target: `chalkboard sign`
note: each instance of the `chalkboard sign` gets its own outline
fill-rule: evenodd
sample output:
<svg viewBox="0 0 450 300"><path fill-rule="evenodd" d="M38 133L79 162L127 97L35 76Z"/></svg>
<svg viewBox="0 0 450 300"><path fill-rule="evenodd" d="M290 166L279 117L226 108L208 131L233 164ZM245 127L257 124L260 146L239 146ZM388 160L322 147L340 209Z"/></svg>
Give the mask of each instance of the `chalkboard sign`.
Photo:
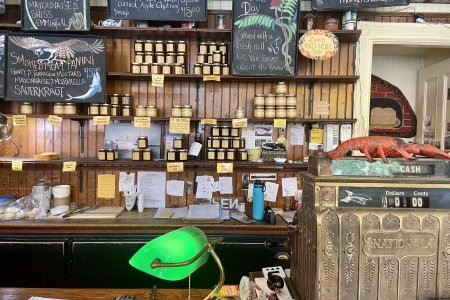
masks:
<svg viewBox="0 0 450 300"><path fill-rule="evenodd" d="M246 1L238 0L233 0L233 18L232 41L233 45L232 58L232 75L255 76L293 76L295 73L297 59L298 14L299 10L299 0L274 0L270 1L262 0L250 0Z"/></svg>
<svg viewBox="0 0 450 300"><path fill-rule="evenodd" d="M5 45L6 31L0 31L0 98L4 98L5 94L4 88L5 78Z"/></svg>
<svg viewBox="0 0 450 300"><path fill-rule="evenodd" d="M5 12L5 0L0 0L0 14L4 14Z"/></svg>
<svg viewBox="0 0 450 300"><path fill-rule="evenodd" d="M32 31L88 31L90 28L90 0L66 0L62 1L48 0L21 0L22 28L23 30Z"/></svg>
<svg viewBox="0 0 450 300"><path fill-rule="evenodd" d="M16 100L44 102L77 102L81 103L98 102L105 102L105 79L106 51L105 38L96 36L46 35L11 34L6 37L6 100Z"/></svg>
<svg viewBox="0 0 450 300"><path fill-rule="evenodd" d="M337 10L342 9L354 9L366 7L376 7L399 6L404 6L409 5L410 0L362 0L364 1L358 0L312 0L312 10L324 10L333 9Z"/></svg>
<svg viewBox="0 0 450 300"><path fill-rule="evenodd" d="M110 18L117 19L153 20L176 21L202 21L206 20L206 0L108 0L108 13Z"/></svg>

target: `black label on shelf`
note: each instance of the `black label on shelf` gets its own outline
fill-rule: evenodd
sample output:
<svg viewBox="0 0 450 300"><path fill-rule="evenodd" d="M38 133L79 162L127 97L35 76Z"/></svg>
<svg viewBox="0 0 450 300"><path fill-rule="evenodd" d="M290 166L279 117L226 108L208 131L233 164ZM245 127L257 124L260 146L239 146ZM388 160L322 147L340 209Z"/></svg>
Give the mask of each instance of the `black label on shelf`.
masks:
<svg viewBox="0 0 450 300"><path fill-rule="evenodd" d="M94 36L52 35L9 34L6 39L6 99L11 100L45 102L76 102L80 103L105 102L106 72L106 41L104 37Z"/></svg>
<svg viewBox="0 0 450 300"><path fill-rule="evenodd" d="M23 30L32 31L88 31L90 28L90 0L65 0L61 1L49 0L21 0L22 28Z"/></svg>
<svg viewBox="0 0 450 300"><path fill-rule="evenodd" d="M409 5L410 0L366 0L362 1L358 0L312 0L312 10L337 9L354 9L366 7L377 7L398 6Z"/></svg>
<svg viewBox="0 0 450 300"><path fill-rule="evenodd" d="M299 0L259 0L249 1L233 0L233 13L232 36L233 47L232 72L235 75L250 76L295 76L297 57L297 47L299 4Z"/></svg>
<svg viewBox="0 0 450 300"><path fill-rule="evenodd" d="M148 20L184 21L202 21L206 20L206 0L123 0L108 0L108 14L110 18L121 19Z"/></svg>

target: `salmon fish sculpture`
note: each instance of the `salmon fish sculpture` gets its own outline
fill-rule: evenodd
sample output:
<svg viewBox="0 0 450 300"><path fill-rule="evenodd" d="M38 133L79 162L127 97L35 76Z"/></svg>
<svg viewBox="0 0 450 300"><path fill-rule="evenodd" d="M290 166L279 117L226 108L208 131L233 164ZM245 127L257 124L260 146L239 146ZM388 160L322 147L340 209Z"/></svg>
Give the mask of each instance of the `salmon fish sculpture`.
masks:
<svg viewBox="0 0 450 300"><path fill-rule="evenodd" d="M366 157L368 161L372 162L374 158L379 158L381 157L384 163L388 163L387 157L402 157L407 160L414 160L417 158L412 155L419 155L429 157L450 159L450 155L434 146L427 144L415 144L407 143L400 138L380 136L371 136L367 137L360 137L351 139L342 143L336 148L333 150L326 152L326 155L333 160L338 160L343 159L347 153L356 150L362 151Z"/></svg>

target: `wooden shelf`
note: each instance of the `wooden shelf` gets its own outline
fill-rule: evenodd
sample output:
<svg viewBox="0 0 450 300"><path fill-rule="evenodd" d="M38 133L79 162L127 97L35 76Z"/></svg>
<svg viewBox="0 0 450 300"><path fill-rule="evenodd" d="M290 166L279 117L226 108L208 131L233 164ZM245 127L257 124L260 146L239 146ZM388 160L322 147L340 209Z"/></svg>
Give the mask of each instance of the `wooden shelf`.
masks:
<svg viewBox="0 0 450 300"><path fill-rule="evenodd" d="M336 36L340 42L358 42L361 34L361 30L338 30L336 31L331 31L332 33L336 35ZM300 36L307 32L307 30L300 30Z"/></svg>
<svg viewBox="0 0 450 300"><path fill-rule="evenodd" d="M264 76L254 77L226 75L220 75L220 80L223 81L279 81L281 80L286 81L313 83L355 83L359 78L359 76L353 75L321 76L315 76L299 75L292 77L284 77L276 76L272 77ZM106 77L110 80L127 80L150 81L152 80L152 74L137 74L125 72L108 72ZM163 78L171 80L203 80L204 75L185 74L181 75L171 74L166 74Z"/></svg>

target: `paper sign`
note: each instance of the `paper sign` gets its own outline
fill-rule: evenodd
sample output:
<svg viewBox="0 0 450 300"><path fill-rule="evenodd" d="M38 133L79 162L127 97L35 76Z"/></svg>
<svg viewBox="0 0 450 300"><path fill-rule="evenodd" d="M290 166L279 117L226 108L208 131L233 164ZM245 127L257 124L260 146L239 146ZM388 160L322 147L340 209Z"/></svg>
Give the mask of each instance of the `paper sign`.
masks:
<svg viewBox="0 0 450 300"><path fill-rule="evenodd" d="M172 133L190 134L190 118L170 118L169 128L169 132Z"/></svg>
<svg viewBox="0 0 450 300"><path fill-rule="evenodd" d="M16 160L12 161L12 170L15 171L22 171L22 167L23 163L21 160Z"/></svg>
<svg viewBox="0 0 450 300"><path fill-rule="evenodd" d="M109 125L110 123L110 116L95 116L94 115L93 120L94 125Z"/></svg>
<svg viewBox="0 0 450 300"><path fill-rule="evenodd" d="M235 128L246 128L247 126L247 118L242 118L244 119L233 119L232 122L232 127Z"/></svg>
<svg viewBox="0 0 450 300"><path fill-rule="evenodd" d="M232 177L219 177L219 188L220 194L233 194L233 188L232 181Z"/></svg>
<svg viewBox="0 0 450 300"><path fill-rule="evenodd" d="M352 129L352 125L350 124L342 124L340 130L340 142L342 142L351 139Z"/></svg>
<svg viewBox="0 0 450 300"><path fill-rule="evenodd" d="M152 86L155 87L164 87L164 75L160 74L153 74L152 77Z"/></svg>
<svg viewBox="0 0 450 300"><path fill-rule="evenodd" d="M97 197L100 198L115 198L115 183L116 185L115 179L115 175L103 174L99 175L98 174L97 185Z"/></svg>
<svg viewBox="0 0 450 300"><path fill-rule="evenodd" d="M286 119L274 119L274 128L285 128L286 126Z"/></svg>
<svg viewBox="0 0 450 300"><path fill-rule="evenodd" d="M328 102L324 101L314 101L313 104L313 113L319 115L329 115L330 109L329 110L330 105Z"/></svg>
<svg viewBox="0 0 450 300"><path fill-rule="evenodd" d="M151 119L150 117L134 117L134 127L139 128L148 128L150 127Z"/></svg>
<svg viewBox="0 0 450 300"><path fill-rule="evenodd" d="M290 127L289 144L294 145L303 145L304 141L304 126L300 125L295 125Z"/></svg>
<svg viewBox="0 0 450 300"><path fill-rule="evenodd" d="M61 117L54 115L49 115L48 120L49 125L60 126L61 126L62 121L62 117Z"/></svg>
<svg viewBox="0 0 450 300"><path fill-rule="evenodd" d="M311 134L310 143L317 144L323 144L323 129L319 128L314 128L311 130Z"/></svg>
<svg viewBox="0 0 450 300"><path fill-rule="evenodd" d="M276 201L278 190L278 186L280 185L271 182L267 182L265 183L266 189L264 195L264 200L267 201L274 202Z"/></svg>
<svg viewBox="0 0 450 300"><path fill-rule="evenodd" d="M188 154L194 156L198 156L200 153L202 146L203 145L197 142L193 142L195 143L192 143L189 149L189 150Z"/></svg>
<svg viewBox="0 0 450 300"><path fill-rule="evenodd" d="M184 170L184 166L183 162L175 162L173 163L167 163L167 172L183 172Z"/></svg>
<svg viewBox="0 0 450 300"><path fill-rule="evenodd" d="M24 115L14 115L13 118L13 126L19 126L26 125L27 121L27 117Z"/></svg>
<svg viewBox="0 0 450 300"><path fill-rule="evenodd" d="M217 173L232 173L233 171L233 163L217 163Z"/></svg>
<svg viewBox="0 0 450 300"><path fill-rule="evenodd" d="M204 76L203 77L203 81L215 81L220 82L220 76L218 75L206 75Z"/></svg>
<svg viewBox="0 0 450 300"><path fill-rule="evenodd" d="M63 172L74 172L76 170L77 162L75 161L68 161L63 163Z"/></svg>
<svg viewBox="0 0 450 300"><path fill-rule="evenodd" d="M204 125L217 125L217 119L201 119L200 123Z"/></svg>
<svg viewBox="0 0 450 300"><path fill-rule="evenodd" d="M172 196L184 196L184 184L185 182L181 180L168 180L166 186L167 195Z"/></svg>
<svg viewBox="0 0 450 300"><path fill-rule="evenodd" d="M297 191L297 178L295 177L291 177L289 178L282 178L282 196L285 197L295 196L295 195Z"/></svg>

